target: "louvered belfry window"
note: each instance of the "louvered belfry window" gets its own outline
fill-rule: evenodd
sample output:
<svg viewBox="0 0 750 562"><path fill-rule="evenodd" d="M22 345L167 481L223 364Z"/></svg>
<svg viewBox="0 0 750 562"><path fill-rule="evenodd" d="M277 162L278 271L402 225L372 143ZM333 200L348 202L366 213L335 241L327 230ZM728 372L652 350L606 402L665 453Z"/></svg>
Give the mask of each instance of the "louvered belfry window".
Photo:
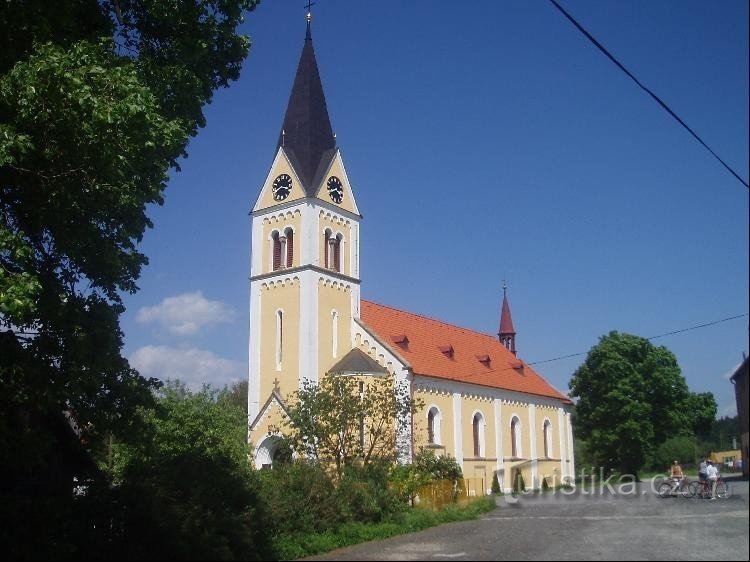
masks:
<svg viewBox="0 0 750 562"><path fill-rule="evenodd" d="M273 237L273 259L272 266L274 271L280 269L281 265L281 242L280 237L278 232L274 232Z"/></svg>
<svg viewBox="0 0 750 562"><path fill-rule="evenodd" d="M288 229L286 232L286 267L290 268L293 264L294 244L294 235L292 230Z"/></svg>
<svg viewBox="0 0 750 562"><path fill-rule="evenodd" d="M329 231L326 230L324 233L324 266L325 268L329 268Z"/></svg>

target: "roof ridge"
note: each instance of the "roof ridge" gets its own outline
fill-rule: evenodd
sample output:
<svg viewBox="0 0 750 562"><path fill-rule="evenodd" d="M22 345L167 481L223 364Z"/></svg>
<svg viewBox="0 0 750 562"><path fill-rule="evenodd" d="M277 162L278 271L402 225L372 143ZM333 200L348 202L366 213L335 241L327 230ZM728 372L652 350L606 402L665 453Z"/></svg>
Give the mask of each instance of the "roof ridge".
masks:
<svg viewBox="0 0 750 562"><path fill-rule="evenodd" d="M454 324L422 314L400 309L389 305L385 305L366 299L361 299L361 302L366 302L374 305L419 317L429 321L436 322L474 334L487 337L498 343L501 343L495 337L494 335L482 332Z"/></svg>

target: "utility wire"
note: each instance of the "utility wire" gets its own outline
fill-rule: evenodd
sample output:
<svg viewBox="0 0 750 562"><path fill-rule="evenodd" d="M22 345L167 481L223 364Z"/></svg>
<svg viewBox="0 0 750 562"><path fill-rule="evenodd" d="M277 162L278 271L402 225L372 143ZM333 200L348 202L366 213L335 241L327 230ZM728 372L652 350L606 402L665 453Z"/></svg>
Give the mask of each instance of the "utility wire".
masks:
<svg viewBox="0 0 750 562"><path fill-rule="evenodd" d="M643 84L630 72L600 43L569 14L562 8L556 0L549 1L569 20L599 49L618 67L637 84L640 88L644 90L675 119L702 145L737 179L746 187L750 189L750 185L743 179L727 164L671 109L655 94L647 87Z"/></svg>
<svg viewBox="0 0 750 562"><path fill-rule="evenodd" d="M706 323L681 329L676 330L662 334L645 338L646 340L651 340L675 334L697 329L714 325L736 319L749 316L746 313ZM551 362L587 354L589 352L581 352L578 353L567 355L545 360L527 363L530 365L534 365Z"/></svg>

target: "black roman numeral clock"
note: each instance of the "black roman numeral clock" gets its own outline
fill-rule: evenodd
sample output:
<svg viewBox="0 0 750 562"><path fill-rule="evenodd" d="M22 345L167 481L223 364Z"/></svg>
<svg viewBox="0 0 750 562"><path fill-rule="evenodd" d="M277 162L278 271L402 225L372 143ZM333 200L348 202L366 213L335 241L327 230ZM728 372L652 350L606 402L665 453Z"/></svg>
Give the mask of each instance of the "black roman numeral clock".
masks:
<svg viewBox="0 0 750 562"><path fill-rule="evenodd" d="M334 203L340 204L343 198L343 189L341 180L335 176L331 176L327 182L327 188L329 196Z"/></svg>

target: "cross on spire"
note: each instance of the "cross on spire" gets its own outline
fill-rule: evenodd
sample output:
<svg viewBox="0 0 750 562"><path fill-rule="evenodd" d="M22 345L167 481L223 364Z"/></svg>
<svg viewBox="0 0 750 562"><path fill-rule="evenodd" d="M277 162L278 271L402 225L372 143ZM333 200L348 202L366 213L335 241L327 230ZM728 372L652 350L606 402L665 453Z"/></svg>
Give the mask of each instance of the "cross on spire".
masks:
<svg viewBox="0 0 750 562"><path fill-rule="evenodd" d="M308 0L307 4L305 7L307 13L306 16L307 25L306 36L306 40L310 40L311 38L310 26L312 17L311 12L311 7L316 3Z"/></svg>

